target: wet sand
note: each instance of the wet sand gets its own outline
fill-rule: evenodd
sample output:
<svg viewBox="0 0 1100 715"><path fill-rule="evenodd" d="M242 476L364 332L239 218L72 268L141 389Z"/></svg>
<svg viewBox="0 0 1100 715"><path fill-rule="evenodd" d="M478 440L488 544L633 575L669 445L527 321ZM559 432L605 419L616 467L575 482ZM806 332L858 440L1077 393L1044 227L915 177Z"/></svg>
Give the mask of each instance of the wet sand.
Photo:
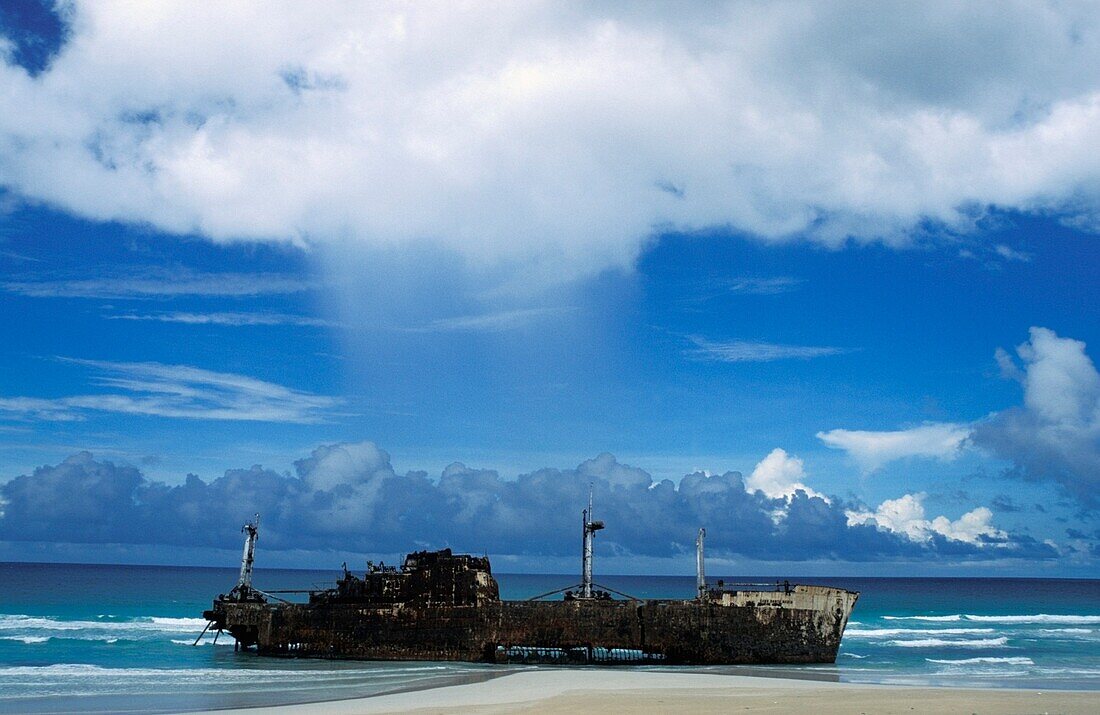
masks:
<svg viewBox="0 0 1100 715"><path fill-rule="evenodd" d="M358 699L223 712L245 715L262 712L278 715L304 715L308 713L355 715L404 712L423 713L574 713L581 712L618 713L772 713L805 712L814 715L892 713L962 713L967 714L1100 713L1100 691L1043 691L1016 689L977 689L888 686L727 675L586 670L519 672L482 682Z"/></svg>

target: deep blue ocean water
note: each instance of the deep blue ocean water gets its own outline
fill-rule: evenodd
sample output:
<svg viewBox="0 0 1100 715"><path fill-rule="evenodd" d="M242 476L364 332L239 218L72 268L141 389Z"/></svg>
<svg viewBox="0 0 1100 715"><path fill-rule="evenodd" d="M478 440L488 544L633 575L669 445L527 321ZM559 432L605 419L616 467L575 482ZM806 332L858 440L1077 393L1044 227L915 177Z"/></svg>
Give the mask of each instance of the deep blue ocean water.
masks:
<svg viewBox="0 0 1100 715"><path fill-rule="evenodd" d="M205 636L197 648L191 645L205 624L201 614L215 595L233 586L236 569L0 563L0 712L135 711L223 708L351 697L493 677L507 671L503 666L438 663L374 663L269 659L234 651L231 638ZM982 579L794 578L790 581L841 586L862 592L835 665L699 668L694 670L834 679L843 681L958 686L1100 689L1100 580ZM694 577L603 576L600 584L642 598L690 598L694 592ZM258 570L254 581L260 589L330 587L337 571ZM577 582L576 576L496 574L505 598L526 598Z"/></svg>

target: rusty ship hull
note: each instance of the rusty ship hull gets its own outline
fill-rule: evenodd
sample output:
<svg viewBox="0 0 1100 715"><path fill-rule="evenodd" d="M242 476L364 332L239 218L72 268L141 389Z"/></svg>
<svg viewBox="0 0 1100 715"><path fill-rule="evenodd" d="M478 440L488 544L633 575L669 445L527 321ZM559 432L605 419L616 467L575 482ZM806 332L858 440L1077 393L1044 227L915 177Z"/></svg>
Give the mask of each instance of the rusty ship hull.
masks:
<svg viewBox="0 0 1100 715"><path fill-rule="evenodd" d="M846 623L859 594L839 589L817 586L796 586L772 591L723 591L692 600L644 600L580 599L557 601L505 601L489 599L477 604L333 602L307 604L219 601L205 614L215 628L229 632L240 646L268 656L362 659L577 664L625 663L696 664L834 663Z"/></svg>
<svg viewBox="0 0 1100 715"><path fill-rule="evenodd" d="M698 544L698 589L696 598L687 600L617 598L591 581L589 539L585 543L584 579L574 592L563 589L543 596L557 596L559 600L502 601L487 558L452 553L450 549L410 553L400 568L370 564L362 577L346 571L334 588L307 592L308 603L294 603L251 586L251 573L256 527L246 524L248 532L239 583L228 595L220 595L204 614L210 628L231 634L237 646L268 656L359 659L578 664L650 663L671 664L833 663L858 593L836 588L778 583L767 588L707 588L702 571L702 530Z"/></svg>

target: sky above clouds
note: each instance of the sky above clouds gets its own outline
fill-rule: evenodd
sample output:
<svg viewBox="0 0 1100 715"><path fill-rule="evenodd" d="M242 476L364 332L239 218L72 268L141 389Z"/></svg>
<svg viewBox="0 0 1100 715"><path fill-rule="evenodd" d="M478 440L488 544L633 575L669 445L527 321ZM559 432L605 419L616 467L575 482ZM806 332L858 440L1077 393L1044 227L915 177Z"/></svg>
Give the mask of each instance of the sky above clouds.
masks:
<svg viewBox="0 0 1100 715"><path fill-rule="evenodd" d="M20 0L0 9L0 535L0 558L220 562L244 518L259 510L272 558L286 565L444 545L492 554L514 569L573 568L575 517L592 483L603 518L602 556L616 570L688 571L695 529L707 526L709 548L723 568L743 571L1096 575L1100 556L1100 375L1097 371L1100 247L1100 10L1088 3L718 3L696 6L542 3L444 5L251 3L211 6Z"/></svg>

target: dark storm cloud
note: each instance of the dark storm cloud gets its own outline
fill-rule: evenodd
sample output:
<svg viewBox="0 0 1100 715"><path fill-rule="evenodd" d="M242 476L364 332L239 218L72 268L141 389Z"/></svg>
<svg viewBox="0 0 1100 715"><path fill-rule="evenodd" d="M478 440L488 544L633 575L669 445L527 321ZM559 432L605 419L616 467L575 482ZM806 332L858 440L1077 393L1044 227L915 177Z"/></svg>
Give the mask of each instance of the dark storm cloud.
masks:
<svg viewBox="0 0 1100 715"><path fill-rule="evenodd" d="M663 557L691 551L697 527L706 526L710 553L770 560L915 558L948 555L961 558L1046 557L1054 555L1050 548L1016 535L989 547L938 537L919 542L869 524L849 525L845 511L854 506L798 492L788 501L746 491L741 473L685 475L678 485L669 480L655 482L647 472L624 465L607 453L567 470L545 468L507 480L496 472L452 464L435 480L423 472L395 473L388 454L371 443L324 445L295 464L295 474L279 473L257 466L231 470L209 483L191 474L181 486L148 481L136 468L96 460L87 452L76 453L58 465L41 467L0 487L4 515L0 520L0 539L12 541L157 544L235 547L241 521L260 512L265 546L272 549L334 549L379 553L448 546L461 550L535 556L562 556L576 552L581 510L593 488L598 517L608 522L598 544L603 552Z"/></svg>

